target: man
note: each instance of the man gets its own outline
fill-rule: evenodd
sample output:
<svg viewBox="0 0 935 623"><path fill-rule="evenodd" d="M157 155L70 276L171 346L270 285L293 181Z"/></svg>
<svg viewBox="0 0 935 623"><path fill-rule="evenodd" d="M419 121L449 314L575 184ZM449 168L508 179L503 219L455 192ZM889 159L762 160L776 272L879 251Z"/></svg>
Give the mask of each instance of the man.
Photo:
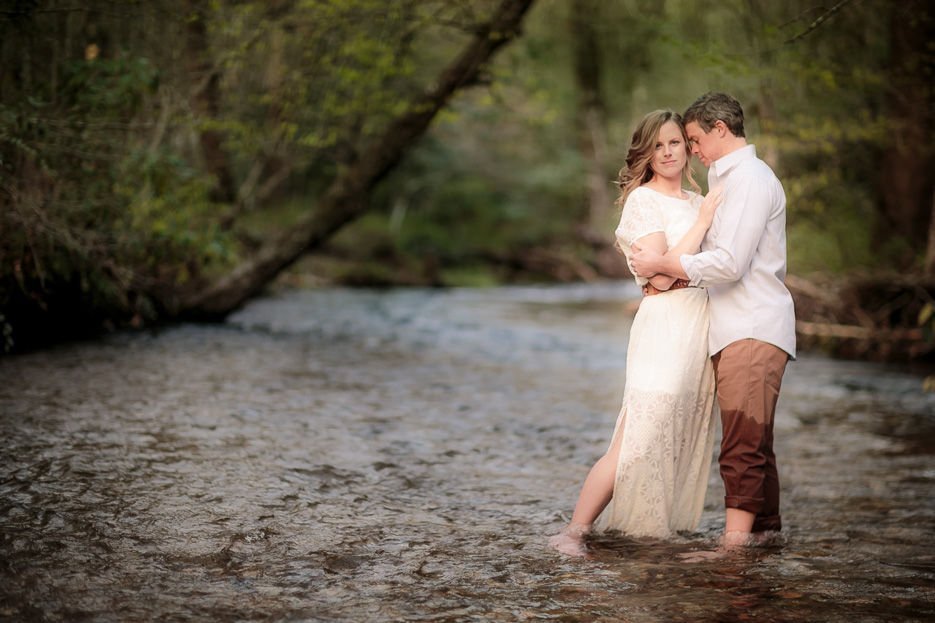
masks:
<svg viewBox="0 0 935 623"><path fill-rule="evenodd" d="M667 258L646 247L632 256L632 267L641 278L661 274L689 280L690 285L708 288L710 311L709 352L714 365L722 425L720 471L725 487L726 522L724 544L729 547L747 542L751 534L780 530L779 483L773 447L773 424L776 404L786 363L795 357L795 323L792 297L784 284L786 265L785 236L785 194L771 167L756 157L755 146L746 144L742 108L733 97L713 91L700 97L683 115L693 152L708 168L709 189L724 185L723 200L698 254Z"/></svg>

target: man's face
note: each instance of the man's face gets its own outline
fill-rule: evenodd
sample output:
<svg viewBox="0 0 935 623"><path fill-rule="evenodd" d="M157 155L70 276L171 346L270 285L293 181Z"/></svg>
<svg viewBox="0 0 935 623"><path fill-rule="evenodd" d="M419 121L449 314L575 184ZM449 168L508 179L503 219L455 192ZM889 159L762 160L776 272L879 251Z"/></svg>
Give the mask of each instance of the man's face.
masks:
<svg viewBox="0 0 935 623"><path fill-rule="evenodd" d="M706 167L710 167L710 164L720 157L720 148L719 133L716 126L710 132L705 133L697 122L692 121L686 124L686 132L691 145L691 152L697 156Z"/></svg>

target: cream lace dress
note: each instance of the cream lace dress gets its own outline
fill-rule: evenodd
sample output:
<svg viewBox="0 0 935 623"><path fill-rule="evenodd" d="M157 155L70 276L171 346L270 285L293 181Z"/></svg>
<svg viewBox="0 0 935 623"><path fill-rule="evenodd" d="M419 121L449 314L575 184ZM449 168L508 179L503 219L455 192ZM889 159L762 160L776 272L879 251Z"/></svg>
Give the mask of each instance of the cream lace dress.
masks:
<svg viewBox="0 0 935 623"><path fill-rule="evenodd" d="M628 344L624 397L613 435L623 435L616 473L613 499L597 521L600 528L619 530L631 536L666 537L675 531L696 529L703 507L711 461L716 422L715 384L713 368L708 355L708 298L703 288L685 288L643 298L634 320ZM632 242L650 233L664 231L670 250L695 222L703 197L691 192L688 199L676 199L641 186L629 194L615 235L629 262ZM648 280L637 277L637 283L644 284Z"/></svg>

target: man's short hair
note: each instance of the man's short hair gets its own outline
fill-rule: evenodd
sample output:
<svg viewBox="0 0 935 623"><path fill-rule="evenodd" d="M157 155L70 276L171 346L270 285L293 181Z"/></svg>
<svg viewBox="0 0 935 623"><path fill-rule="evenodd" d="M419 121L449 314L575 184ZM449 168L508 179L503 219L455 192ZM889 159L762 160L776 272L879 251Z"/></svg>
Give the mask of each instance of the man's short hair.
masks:
<svg viewBox="0 0 935 623"><path fill-rule="evenodd" d="M719 119L723 122L735 137L744 137L744 114L739 102L729 95L712 91L701 96L684 112L683 119L685 124L692 122L697 123L705 133L709 133Z"/></svg>

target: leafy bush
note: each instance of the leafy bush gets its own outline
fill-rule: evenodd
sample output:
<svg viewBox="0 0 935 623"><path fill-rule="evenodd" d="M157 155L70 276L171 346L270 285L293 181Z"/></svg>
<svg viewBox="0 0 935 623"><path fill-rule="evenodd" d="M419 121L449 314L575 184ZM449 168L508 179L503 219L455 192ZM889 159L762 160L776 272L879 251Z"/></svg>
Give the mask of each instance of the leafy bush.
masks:
<svg viewBox="0 0 935 623"><path fill-rule="evenodd" d="M69 66L64 99L60 93L57 105L33 97L15 104L0 104L0 158L4 167L0 190L0 307L3 311L4 347L25 346L72 332L128 323L136 326L156 317L152 292L190 278L208 266L229 264L235 257L235 242L211 223L217 210L207 199L208 180L170 151L141 144L135 131L145 94L158 85L158 73L144 60L124 54L112 60L82 61Z"/></svg>

